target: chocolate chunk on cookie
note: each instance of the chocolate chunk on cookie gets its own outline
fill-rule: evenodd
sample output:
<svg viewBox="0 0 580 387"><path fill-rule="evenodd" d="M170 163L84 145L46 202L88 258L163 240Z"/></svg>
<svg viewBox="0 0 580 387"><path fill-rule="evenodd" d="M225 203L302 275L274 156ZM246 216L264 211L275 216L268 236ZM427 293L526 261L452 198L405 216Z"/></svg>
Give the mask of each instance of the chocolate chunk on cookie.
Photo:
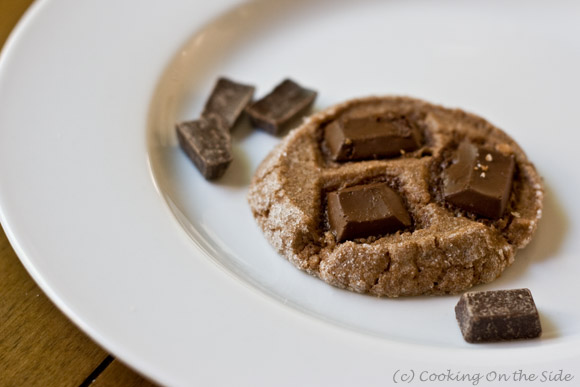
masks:
<svg viewBox="0 0 580 387"><path fill-rule="evenodd" d="M513 156L482 148L465 139L458 147L454 163L444 170L444 192L445 200L460 208L488 218L499 218L503 213L510 195L514 172L515 164Z"/></svg>
<svg viewBox="0 0 580 387"><path fill-rule="evenodd" d="M290 132L280 145L267 156L255 173L249 191L248 200L255 219L269 241L278 252L299 268L335 286L362 293L392 297L431 294L459 293L479 284L492 282L514 261L517 251L530 242L542 213L543 188L541 178L516 142L505 133L482 118L457 109L450 109L405 97L372 97L348 101L312 115L298 128ZM385 185L397 193L411 221L409 225L404 215L399 215L396 228L385 220L390 209L381 206L383 195L359 188ZM463 202L454 200L457 196L470 199L471 190L483 195L491 211L479 210L480 203L463 209ZM388 137L394 133L397 141L403 138L412 140L408 151L400 152L401 145L397 144L388 151L373 149L375 140L389 149ZM368 131L372 140L360 158L349 158L348 139L356 146L363 144ZM454 166L466 164L472 169L463 174L453 170ZM356 198L352 203L342 202L341 194L348 192ZM328 133L329 128L337 126L340 133ZM354 134L345 136L345 127L352 128ZM477 179L495 184L482 187ZM456 179L457 189L449 182ZM383 128L382 117L388 118ZM355 215L359 209L365 216Z"/></svg>
<svg viewBox="0 0 580 387"><path fill-rule="evenodd" d="M304 88L290 79L286 79L274 88L274 90L263 98L250 105L246 110L249 115L253 125L271 134L279 134L285 129L287 124L300 116L305 114L312 105L317 95L315 91Z"/></svg>
<svg viewBox="0 0 580 387"><path fill-rule="evenodd" d="M506 290L477 292L468 292L463 294L455 308L456 317L463 336L466 341L473 343L525 339L540 337L542 331L538 312L529 289Z"/></svg>
<svg viewBox="0 0 580 387"><path fill-rule="evenodd" d="M328 217L330 225L338 240L343 241L348 239L363 238L370 236L391 233L411 226L411 219L399 195L384 183L377 183L366 185L360 185L329 193L327 197Z"/></svg>
<svg viewBox="0 0 580 387"><path fill-rule="evenodd" d="M419 129L412 120L405 116L373 115L360 117L345 117L332 122L324 129L324 139L334 161L342 161L374 159L398 156L402 153L417 150L421 145L421 135Z"/></svg>

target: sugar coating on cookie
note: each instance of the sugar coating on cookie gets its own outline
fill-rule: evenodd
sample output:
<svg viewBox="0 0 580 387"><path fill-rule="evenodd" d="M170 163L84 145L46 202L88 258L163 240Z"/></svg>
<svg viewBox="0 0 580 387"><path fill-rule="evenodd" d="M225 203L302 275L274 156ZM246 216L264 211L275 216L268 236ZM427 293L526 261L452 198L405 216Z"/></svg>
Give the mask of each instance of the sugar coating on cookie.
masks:
<svg viewBox="0 0 580 387"><path fill-rule="evenodd" d="M294 130L269 154L256 171L249 190L248 200L255 219L272 246L298 268L318 277L331 285L357 292L389 297L457 293L479 284L494 281L513 261L517 250L527 245L533 236L542 213L543 188L541 179L523 151L511 137L482 118L458 109L450 109L407 97L370 97L348 101L310 116L301 126ZM385 184L399 196L410 217L411 225L364 237L356 232L341 238L329 223L328 198L332 193L378 183ZM491 171L494 156L502 155L513 159L513 175L509 181L508 199L498 198L501 209L486 213L446 197L446 179L450 169L458 162L458 149L465 141L477 147L481 157L473 178L484 179ZM413 145L396 153L375 151L363 137L348 139L348 129L340 133L335 127L340 122L346 128L369 119L387 121L391 127L389 136L399 136L402 141L412 137ZM474 180L465 184L469 189L478 187ZM410 135L400 125L409 125Z"/></svg>

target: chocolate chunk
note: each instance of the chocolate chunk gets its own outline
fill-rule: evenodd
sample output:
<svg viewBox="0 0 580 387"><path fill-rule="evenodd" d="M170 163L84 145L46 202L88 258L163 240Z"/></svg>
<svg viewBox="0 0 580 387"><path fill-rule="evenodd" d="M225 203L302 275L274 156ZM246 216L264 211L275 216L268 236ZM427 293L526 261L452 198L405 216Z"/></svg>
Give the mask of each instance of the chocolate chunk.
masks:
<svg viewBox="0 0 580 387"><path fill-rule="evenodd" d="M176 126L177 136L181 147L206 179L213 179L221 177L224 173L232 160L231 142L229 133L222 129L217 119L211 117L193 121L182 122Z"/></svg>
<svg viewBox="0 0 580 387"><path fill-rule="evenodd" d="M300 116L305 114L312 105L317 95L315 91L303 88L298 84L289 79L285 79L282 83L275 87L272 92L249 106L246 110L249 115L253 125L266 131L272 134L278 134L284 129L287 124Z"/></svg>
<svg viewBox="0 0 580 387"><path fill-rule="evenodd" d="M444 196L446 201L460 208L488 218L499 218L503 214L510 195L515 167L513 156L506 156L498 152L484 149L466 140L459 145L455 157L455 162L444 170Z"/></svg>
<svg viewBox="0 0 580 387"><path fill-rule="evenodd" d="M384 183L373 183L375 184L361 185L352 187L329 193L327 197L327 212L330 226L339 242L350 239L360 238L391 233L411 225L411 219L399 195Z"/></svg>
<svg viewBox="0 0 580 387"><path fill-rule="evenodd" d="M331 122L324 130L325 141L333 159L337 161L344 161L386 158L400 155L405 152L416 150L421 146L421 135L418 127L413 121L404 116L373 115L362 117L347 117Z"/></svg>
<svg viewBox="0 0 580 387"><path fill-rule="evenodd" d="M215 116L224 129L231 130L246 107L252 100L255 88L252 86L237 83L222 77L216 83L211 94L206 103L202 113L202 117L206 117Z"/></svg>
<svg viewBox="0 0 580 387"><path fill-rule="evenodd" d="M529 289L505 290L477 292L468 292L463 294L455 308L456 317L465 340L472 343L509 340L534 338L541 335L541 327L538 312Z"/></svg>

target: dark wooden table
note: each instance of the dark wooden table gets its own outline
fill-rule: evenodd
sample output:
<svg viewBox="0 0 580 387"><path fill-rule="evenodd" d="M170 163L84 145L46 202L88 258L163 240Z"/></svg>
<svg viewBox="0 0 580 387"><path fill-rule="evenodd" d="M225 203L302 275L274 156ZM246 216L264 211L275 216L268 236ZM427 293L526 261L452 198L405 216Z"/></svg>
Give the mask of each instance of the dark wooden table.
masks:
<svg viewBox="0 0 580 387"><path fill-rule="evenodd" d="M34 282L23 267L7 239L3 229L0 229L0 386L138 386L155 386L114 358L96 344L67 319L51 302ZM0 0L0 50L12 29L33 0Z"/></svg>

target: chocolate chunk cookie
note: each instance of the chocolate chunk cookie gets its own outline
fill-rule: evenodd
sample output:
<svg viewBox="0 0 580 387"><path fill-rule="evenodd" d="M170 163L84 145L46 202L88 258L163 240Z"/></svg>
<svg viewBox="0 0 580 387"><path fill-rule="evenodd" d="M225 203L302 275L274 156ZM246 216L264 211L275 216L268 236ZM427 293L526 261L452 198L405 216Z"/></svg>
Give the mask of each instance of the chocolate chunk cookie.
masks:
<svg viewBox="0 0 580 387"><path fill-rule="evenodd" d="M542 213L543 188L541 179L521 148L508 135L482 118L457 109L449 109L412 98L396 97L371 97L352 100L315 114L287 136L281 144L268 155L254 175L248 198L254 216L269 242L295 266L335 286L362 293L391 297L430 294L458 293L480 283L487 283L498 277L514 260L516 251L530 242Z"/></svg>

